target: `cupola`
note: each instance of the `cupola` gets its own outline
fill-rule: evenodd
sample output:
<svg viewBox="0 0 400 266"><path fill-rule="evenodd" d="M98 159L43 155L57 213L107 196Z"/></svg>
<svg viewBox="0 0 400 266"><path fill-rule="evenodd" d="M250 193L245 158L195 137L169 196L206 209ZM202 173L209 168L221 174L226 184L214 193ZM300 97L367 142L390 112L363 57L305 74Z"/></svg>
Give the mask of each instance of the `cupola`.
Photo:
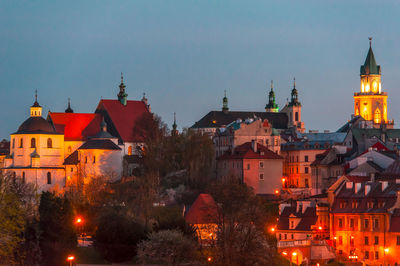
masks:
<svg viewBox="0 0 400 266"><path fill-rule="evenodd" d="M39 104L37 100L37 90L35 90L35 101L33 105L31 106L30 111L30 116L33 117L41 117L42 115L42 108Z"/></svg>
<svg viewBox="0 0 400 266"><path fill-rule="evenodd" d="M119 86L120 90L117 96L118 96L118 98L119 102L125 106L127 105L127 98L128 94L125 91L126 86L125 85L123 81L123 74L121 71L121 82Z"/></svg>

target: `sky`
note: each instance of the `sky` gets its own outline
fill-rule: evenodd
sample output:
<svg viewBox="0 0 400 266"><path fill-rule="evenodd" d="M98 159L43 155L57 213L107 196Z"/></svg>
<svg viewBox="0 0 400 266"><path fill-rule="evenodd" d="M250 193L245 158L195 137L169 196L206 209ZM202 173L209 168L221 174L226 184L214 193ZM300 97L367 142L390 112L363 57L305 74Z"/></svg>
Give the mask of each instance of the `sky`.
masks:
<svg viewBox="0 0 400 266"><path fill-rule="evenodd" d="M302 118L307 129L336 130L349 119L353 111L353 93L359 91L359 71L369 49L368 36L373 37L372 45L376 59L382 70L382 90L388 93L388 117L400 123L400 92L397 87L400 80L400 36L399 1L305 1L261 1L170 0L70 1L38 0L22 1L6 0L0 2L0 138L9 139L9 134L15 132L23 121L29 117L29 107L34 103L34 91L38 89L38 99L46 114L50 110L56 112L66 110L68 97L75 112L94 112L100 99L116 99L122 71L129 100L140 100L145 91L153 112L161 116L164 122L171 126L176 111L178 127L189 127L211 110L221 110L223 94L226 89L230 110L263 111L267 102L270 80L273 80L277 102L281 108L290 96L294 76L302 105Z"/></svg>

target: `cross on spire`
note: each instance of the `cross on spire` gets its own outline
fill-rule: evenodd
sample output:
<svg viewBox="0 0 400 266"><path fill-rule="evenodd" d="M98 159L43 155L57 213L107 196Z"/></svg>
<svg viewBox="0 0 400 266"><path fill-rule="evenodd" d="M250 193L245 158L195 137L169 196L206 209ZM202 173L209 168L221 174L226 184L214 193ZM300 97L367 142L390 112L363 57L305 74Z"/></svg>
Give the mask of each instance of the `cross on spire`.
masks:
<svg viewBox="0 0 400 266"><path fill-rule="evenodd" d="M35 102L37 102L37 88L35 91Z"/></svg>
<svg viewBox="0 0 400 266"><path fill-rule="evenodd" d="M372 38L372 37L368 37L370 46L371 48Z"/></svg>
<svg viewBox="0 0 400 266"><path fill-rule="evenodd" d="M121 72L121 85L123 82L123 72Z"/></svg>

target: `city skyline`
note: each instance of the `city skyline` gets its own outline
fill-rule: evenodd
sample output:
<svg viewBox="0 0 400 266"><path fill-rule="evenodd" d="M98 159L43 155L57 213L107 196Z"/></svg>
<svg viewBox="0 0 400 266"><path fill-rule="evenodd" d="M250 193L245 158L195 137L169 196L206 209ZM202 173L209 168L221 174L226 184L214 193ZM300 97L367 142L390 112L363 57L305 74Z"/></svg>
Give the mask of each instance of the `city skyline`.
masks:
<svg viewBox="0 0 400 266"><path fill-rule="evenodd" d="M48 110L58 112L66 110L68 97L75 112L93 113L100 99L117 99L120 72L123 72L129 100L140 100L144 91L154 113L158 114L171 127L173 120L173 112L177 113L178 128L189 127L210 110L220 110L226 89L230 110L263 111L268 99L270 81L274 80L274 88L278 105L282 108L290 94L295 76L300 100L303 106L303 120L307 129L336 130L349 119L353 111L353 93L359 91L359 67L363 64L369 47L368 37L373 36L372 44L377 62L382 68L382 90L388 93L388 118L399 122L400 108L395 103L400 97L396 87L400 53L397 48L400 41L395 11L398 4L394 2L384 3L380 6L360 5L361 1L343 4L311 1L306 4L271 2L256 2L250 6L240 2L210 3L181 2L175 6L160 2L150 4L143 1L132 3L124 1L117 6L101 2L94 6L87 2L68 4L46 2L41 4L4 2L0 4L0 20L4 26L0 28L4 40L0 46L1 100L2 104L0 138L8 138L29 115L29 108L34 100L34 90L38 90L39 102L44 108L44 118Z"/></svg>

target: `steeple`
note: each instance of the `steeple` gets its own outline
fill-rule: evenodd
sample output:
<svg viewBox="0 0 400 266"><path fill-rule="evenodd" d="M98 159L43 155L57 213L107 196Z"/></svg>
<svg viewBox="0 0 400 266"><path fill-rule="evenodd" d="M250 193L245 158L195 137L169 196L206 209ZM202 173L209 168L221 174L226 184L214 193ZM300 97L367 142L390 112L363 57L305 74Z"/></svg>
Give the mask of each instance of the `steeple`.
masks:
<svg viewBox="0 0 400 266"><path fill-rule="evenodd" d="M377 65L372 48L371 41L372 43L372 37L369 37L369 43L370 45L369 49L364 65L363 64L360 68L360 75L371 75L369 74L376 75L380 75L381 73L380 65Z"/></svg>
<svg viewBox="0 0 400 266"><path fill-rule="evenodd" d="M279 110L278 106L275 101L275 94L273 90L273 82L271 79L271 89L269 93L269 99L268 103L265 108L266 112L278 112Z"/></svg>
<svg viewBox="0 0 400 266"><path fill-rule="evenodd" d="M74 112L72 108L70 106L70 98L68 98L68 106L66 110L65 109L65 113L73 113Z"/></svg>
<svg viewBox="0 0 400 266"><path fill-rule="evenodd" d="M291 101L289 102L289 106L301 106L300 102L298 100L298 92L296 88L296 82L295 77L293 83L293 88L291 92Z"/></svg>
<svg viewBox="0 0 400 266"><path fill-rule="evenodd" d="M171 131L172 136L176 136L178 133L176 121L176 112L174 112L174 122L172 126L172 133Z"/></svg>
<svg viewBox="0 0 400 266"><path fill-rule="evenodd" d="M30 116L33 117L41 117L42 113L42 108L39 104L37 98L37 90L35 90L35 101L33 105L31 106L30 111Z"/></svg>
<svg viewBox="0 0 400 266"><path fill-rule="evenodd" d="M223 105L222 110L224 113L228 113L229 110L228 105L228 98L226 96L226 89L224 92Z"/></svg>
<svg viewBox="0 0 400 266"><path fill-rule="evenodd" d="M118 99L122 105L123 103L124 107L127 103L127 98L128 94L125 91L126 86L125 85L123 81L123 74L121 71L121 82L119 86L120 90L120 91L117 96L118 96Z"/></svg>

